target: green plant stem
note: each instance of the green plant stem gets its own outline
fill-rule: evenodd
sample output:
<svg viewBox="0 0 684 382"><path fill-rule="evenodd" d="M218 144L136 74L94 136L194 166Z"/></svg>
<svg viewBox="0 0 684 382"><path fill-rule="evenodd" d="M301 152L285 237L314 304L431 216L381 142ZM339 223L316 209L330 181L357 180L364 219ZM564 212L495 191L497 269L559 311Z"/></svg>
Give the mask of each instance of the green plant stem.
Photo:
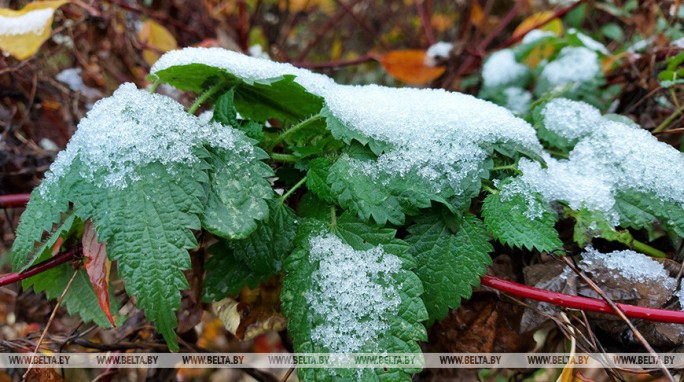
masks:
<svg viewBox="0 0 684 382"><path fill-rule="evenodd" d="M219 82L203 93L202 93L188 109L188 113L194 115L198 108L211 97L219 91L224 87L224 82Z"/></svg>
<svg viewBox="0 0 684 382"><path fill-rule="evenodd" d="M682 106L674 112L658 126L651 132L654 134L660 133L662 132L676 119L684 112L684 106Z"/></svg>
<svg viewBox="0 0 684 382"><path fill-rule="evenodd" d="M547 149L545 150L550 154L564 159L568 159L569 158L569 154L559 151Z"/></svg>
<svg viewBox="0 0 684 382"><path fill-rule="evenodd" d="M316 114L300 122L296 125L277 136L275 138L270 144L269 151L271 150L280 143L286 138L292 134L293 134L304 129L313 122L317 121L324 117L320 114Z"/></svg>
<svg viewBox="0 0 684 382"><path fill-rule="evenodd" d="M496 166L491 169L493 171L511 170L517 173L517 174L521 174L522 172L513 164L509 164L511 165Z"/></svg>
<svg viewBox="0 0 684 382"><path fill-rule="evenodd" d="M161 83L161 79L157 79L150 87L149 93L151 94L155 93L158 87Z"/></svg>
<svg viewBox="0 0 684 382"><path fill-rule="evenodd" d="M498 191L484 184L482 184L482 189L490 193L491 194L498 194Z"/></svg>
<svg viewBox="0 0 684 382"><path fill-rule="evenodd" d="M652 257L659 258L666 258L667 254L659 250L637 240L633 238L630 232L626 231L621 231L620 234L616 235L613 237L602 237L605 239L622 243L632 249Z"/></svg>
<svg viewBox="0 0 684 382"><path fill-rule="evenodd" d="M298 182L280 198L281 203L283 203L299 188L303 185L305 184L307 177L305 176Z"/></svg>
<svg viewBox="0 0 684 382"><path fill-rule="evenodd" d="M275 161L287 163L294 163L298 161L300 159L296 156L291 154L271 153L270 155L273 160Z"/></svg>
<svg viewBox="0 0 684 382"><path fill-rule="evenodd" d="M336 208L334 205L330 207L331 217L331 225L333 229L335 229L337 221L336 218Z"/></svg>

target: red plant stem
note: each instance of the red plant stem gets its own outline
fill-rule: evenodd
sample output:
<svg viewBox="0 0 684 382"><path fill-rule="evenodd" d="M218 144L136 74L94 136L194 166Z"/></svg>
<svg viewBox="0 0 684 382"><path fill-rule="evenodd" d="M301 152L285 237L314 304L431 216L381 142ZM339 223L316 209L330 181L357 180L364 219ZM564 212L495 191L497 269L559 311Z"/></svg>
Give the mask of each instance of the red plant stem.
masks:
<svg viewBox="0 0 684 382"><path fill-rule="evenodd" d="M435 43L435 39L431 25L429 16L423 0L416 0L415 5L417 12L420 18L421 24L425 33L425 36L429 45L431 46Z"/></svg>
<svg viewBox="0 0 684 382"><path fill-rule="evenodd" d="M11 194L7 195L0 195L0 208L13 207L22 207L27 204L29 200L30 194Z"/></svg>
<svg viewBox="0 0 684 382"><path fill-rule="evenodd" d="M65 263L74 258L81 248L76 247L72 249L57 255L45 261L35 265L21 272L15 273L11 273L1 276L0 277L0 286L4 286L15 282L20 281L53 268Z"/></svg>
<svg viewBox="0 0 684 382"><path fill-rule="evenodd" d="M481 276L481 284L506 293L521 297L527 298L573 309L600 312L611 314L616 314L614 310L604 301L600 300L548 291L498 278L490 275ZM618 303L617 305L623 312L628 317L653 321L671 323L684 324L684 311L679 311L651 308Z"/></svg>

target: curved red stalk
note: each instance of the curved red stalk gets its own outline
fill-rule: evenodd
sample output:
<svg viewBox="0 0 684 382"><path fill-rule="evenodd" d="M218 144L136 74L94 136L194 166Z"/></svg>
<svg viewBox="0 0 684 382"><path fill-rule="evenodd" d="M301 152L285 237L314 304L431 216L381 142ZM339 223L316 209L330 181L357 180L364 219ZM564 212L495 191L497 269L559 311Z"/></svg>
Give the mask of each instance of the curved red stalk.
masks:
<svg viewBox="0 0 684 382"><path fill-rule="evenodd" d="M615 314L612 308L605 302L601 300L548 291L498 278L490 275L481 276L482 285L516 296L549 303L567 308ZM616 304L628 317L660 322L684 324L684 311L678 311L644 307L622 304ZM64 263L73 258L77 251L71 250L56 256L42 263L36 265L20 273L11 273L0 277L0 287L18 281L19 281ZM25 205L28 201L29 194L0 195L0 207L17 207Z"/></svg>
<svg viewBox="0 0 684 382"><path fill-rule="evenodd" d="M615 312L605 301L591 298L569 295L561 293L548 291L498 278L490 275L481 276L481 284L497 290L517 296L549 303L567 308L615 314ZM684 311L678 311L636 306L617 303L616 305L630 318L644 319L651 321L671 323L684 324Z"/></svg>
<svg viewBox="0 0 684 382"><path fill-rule="evenodd" d="M7 195L0 195L0 208L11 207L20 207L25 206L28 202L30 194L11 194Z"/></svg>
<svg viewBox="0 0 684 382"><path fill-rule="evenodd" d="M75 257L79 250L79 248L77 247L55 256L45 261L35 265L21 272L7 274L0 276L0 286L4 286L30 277L48 270L69 261Z"/></svg>

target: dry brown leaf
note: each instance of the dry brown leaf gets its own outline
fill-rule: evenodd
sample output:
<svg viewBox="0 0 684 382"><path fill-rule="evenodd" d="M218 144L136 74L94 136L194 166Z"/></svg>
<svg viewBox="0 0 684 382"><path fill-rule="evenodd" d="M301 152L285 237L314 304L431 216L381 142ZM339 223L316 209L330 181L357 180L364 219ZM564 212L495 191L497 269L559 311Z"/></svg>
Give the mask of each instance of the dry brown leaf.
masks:
<svg viewBox="0 0 684 382"><path fill-rule="evenodd" d="M441 66L432 66L424 50L395 50L375 58L392 77L409 84L423 84L433 80L441 76L444 72L446 68Z"/></svg>
<svg viewBox="0 0 684 382"><path fill-rule="evenodd" d="M98 242L95 228L89 219L84 225L84 230L82 238L83 250L84 257L86 258L85 263L86 270L101 308L112 325L116 326L110 309L109 292L109 279L111 263L106 254L106 244Z"/></svg>
<svg viewBox="0 0 684 382"><path fill-rule="evenodd" d="M16 23L16 28L4 26L0 30L0 49L5 52L10 54L19 60L23 60L33 55L50 36L53 19L55 10L69 1L65 0L58 0L56 1L38 1L30 3L20 10L13 10L4 8L0 8L0 17L6 18L6 22Z"/></svg>

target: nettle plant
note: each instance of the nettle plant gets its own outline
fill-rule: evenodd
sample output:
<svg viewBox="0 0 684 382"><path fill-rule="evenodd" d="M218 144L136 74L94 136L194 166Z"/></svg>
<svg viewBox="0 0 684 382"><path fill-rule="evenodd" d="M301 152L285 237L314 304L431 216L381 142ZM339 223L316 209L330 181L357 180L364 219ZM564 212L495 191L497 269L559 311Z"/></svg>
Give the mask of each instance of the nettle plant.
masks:
<svg viewBox="0 0 684 382"><path fill-rule="evenodd" d="M188 283L184 275L197 248L210 245L204 280L204 299L208 302L239 294L243 286L254 287L276 275L282 278L281 306L297 353L420 353L419 341L427 340L426 328L468 298L491 261L492 239L514 248L550 252L565 247L554 225L561 219L576 220L574 240L584 248L596 237L617 241L653 256L665 256L658 249L634 240L628 228L647 230L652 239L668 235L674 241L684 236L684 163L681 154L631 123L603 115L591 105L560 98L541 103L534 109L534 127L503 108L468 95L440 90L337 85L328 77L290 66L219 49L190 48L165 54L153 67L150 80L200 94L188 111L173 99L125 83L110 97L99 101L81 122L65 151L61 152L24 212L12 251L14 268L19 271L50 257L59 238L65 247L91 224L129 293L174 351L178 351L175 314ZM83 269L64 298L68 311L103 326L111 326ZM343 370L299 369L305 379L327 379L333 375L361 379L410 380L412 369ZM26 280L23 286L53 297L60 296L74 270L66 264ZM193 116L203 103L212 104L214 112ZM117 312L116 299L111 297L111 312Z"/></svg>
<svg viewBox="0 0 684 382"><path fill-rule="evenodd" d="M550 31L534 30L526 34L521 43L511 48L496 51L487 58L483 66L482 75L482 86L479 97L496 103L507 108L517 114L527 116L537 100L558 97L584 101L602 109L607 108L613 100L615 92L619 90L619 86L606 87L602 67L616 61L604 45L577 30L571 29L562 37Z"/></svg>

